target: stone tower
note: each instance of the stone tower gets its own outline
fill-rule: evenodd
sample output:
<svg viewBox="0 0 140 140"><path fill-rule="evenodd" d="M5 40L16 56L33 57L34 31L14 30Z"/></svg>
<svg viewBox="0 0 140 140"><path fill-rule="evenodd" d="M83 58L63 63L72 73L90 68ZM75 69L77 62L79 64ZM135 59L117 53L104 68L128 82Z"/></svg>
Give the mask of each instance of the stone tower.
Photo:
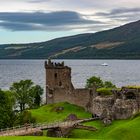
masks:
<svg viewBox="0 0 140 140"><path fill-rule="evenodd" d="M50 61L52 60L49 60L45 62L46 76L46 103L49 104L53 103L66 102L77 105L83 107L87 110L90 110L92 103L91 104L93 96L94 94L95 96L95 90L91 89L81 88L75 89L71 81L71 68L67 66L64 65L64 62L60 63L55 63Z"/></svg>
<svg viewBox="0 0 140 140"><path fill-rule="evenodd" d="M64 62L60 63L54 63L50 61L52 60L48 60L48 63L47 61L45 62L46 76L46 93L47 103L52 103L53 97L52 98L53 94L53 91L57 89L62 89L62 88L67 90L71 90L73 87L72 83L71 82L71 68L67 66L64 66Z"/></svg>

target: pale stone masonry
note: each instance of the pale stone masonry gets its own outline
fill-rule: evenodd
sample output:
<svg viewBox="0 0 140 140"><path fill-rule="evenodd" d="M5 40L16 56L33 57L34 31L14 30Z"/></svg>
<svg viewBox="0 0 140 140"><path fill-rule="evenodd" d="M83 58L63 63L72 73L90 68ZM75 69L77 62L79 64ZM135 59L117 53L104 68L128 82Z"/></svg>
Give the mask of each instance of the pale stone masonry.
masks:
<svg viewBox="0 0 140 140"><path fill-rule="evenodd" d="M85 89L87 88L79 89L75 89L71 81L71 68L67 66L64 65L64 62L60 63L55 63L50 60L49 60L45 62L46 76L46 100L47 104L55 103L60 102L68 102L85 108L85 110L89 111L93 114L100 117L100 118L117 119L126 119L139 112L140 110L140 89L134 89L122 88L121 91L113 91L113 95L111 95L103 96L96 92L95 86L91 89Z"/></svg>

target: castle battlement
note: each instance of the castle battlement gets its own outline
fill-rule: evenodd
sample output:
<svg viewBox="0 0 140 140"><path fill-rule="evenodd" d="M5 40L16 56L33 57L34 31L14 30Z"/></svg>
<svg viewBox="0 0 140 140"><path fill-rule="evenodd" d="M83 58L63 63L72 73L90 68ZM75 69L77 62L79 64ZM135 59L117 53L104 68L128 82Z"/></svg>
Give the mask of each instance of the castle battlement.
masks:
<svg viewBox="0 0 140 140"><path fill-rule="evenodd" d="M62 63L58 62L52 62L50 58L48 61L45 61L45 68L69 68L69 67L64 65L64 61L60 62Z"/></svg>

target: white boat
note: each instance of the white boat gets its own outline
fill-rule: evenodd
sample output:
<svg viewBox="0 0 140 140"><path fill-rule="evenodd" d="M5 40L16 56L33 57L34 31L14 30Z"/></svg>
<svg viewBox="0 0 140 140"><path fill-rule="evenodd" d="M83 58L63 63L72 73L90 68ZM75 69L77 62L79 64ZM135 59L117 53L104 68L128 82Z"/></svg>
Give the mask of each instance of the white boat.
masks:
<svg viewBox="0 0 140 140"><path fill-rule="evenodd" d="M103 63L103 64L100 65L102 66L108 66L108 64L107 63Z"/></svg>

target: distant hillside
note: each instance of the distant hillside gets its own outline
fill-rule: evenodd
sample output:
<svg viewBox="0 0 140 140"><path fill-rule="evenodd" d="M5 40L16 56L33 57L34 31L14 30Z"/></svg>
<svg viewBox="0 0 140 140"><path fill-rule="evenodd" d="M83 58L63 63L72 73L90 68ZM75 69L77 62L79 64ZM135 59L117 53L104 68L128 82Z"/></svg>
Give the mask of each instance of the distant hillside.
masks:
<svg viewBox="0 0 140 140"><path fill-rule="evenodd" d="M76 59L76 58L80 59L84 58L89 59L95 58L102 59L109 59L113 58L122 59L140 59L140 19L139 21L131 23L112 29L100 32L83 34L72 36L54 39L50 41L38 43L24 44L18 44L0 45L0 58L8 59L9 58L19 58L32 59L47 58L51 57L52 58L63 58Z"/></svg>

